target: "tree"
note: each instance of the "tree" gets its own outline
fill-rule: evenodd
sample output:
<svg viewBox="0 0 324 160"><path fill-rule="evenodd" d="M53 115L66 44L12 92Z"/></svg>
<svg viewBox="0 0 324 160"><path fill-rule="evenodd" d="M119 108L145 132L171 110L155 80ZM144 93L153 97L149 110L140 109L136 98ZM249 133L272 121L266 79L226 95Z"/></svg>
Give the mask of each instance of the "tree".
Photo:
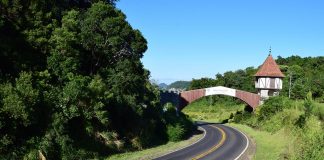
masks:
<svg viewBox="0 0 324 160"><path fill-rule="evenodd" d="M0 73L1 77L0 84L0 136L0 159L26 159L36 157L40 154L51 159L90 159L100 156L104 156L119 151L145 147L166 141L166 134L165 125L162 120L162 109L159 105L159 90L149 82L149 71L145 70L140 60L147 48L147 43L140 31L133 29L126 20L126 16L114 6L115 0L103 1L96 0L90 1L14 1L0 1L0 31L1 35L0 40Z"/></svg>
<svg viewBox="0 0 324 160"><path fill-rule="evenodd" d="M137 30L133 30L129 24L125 21L126 17L121 11L117 10L112 6L106 5L102 2L98 2L100 3L95 4L83 15L83 19L81 23L81 43L84 48L89 52L85 55L89 62L88 61L86 65L90 67L90 73L96 73L98 70L98 68L104 68L115 65L117 61L125 59L138 59L142 57L147 48L146 44L147 44L146 40L142 37L140 32Z"/></svg>
<svg viewBox="0 0 324 160"><path fill-rule="evenodd" d="M215 80L211 78L203 78L199 79L193 79L190 84L189 89L191 90L196 89L200 89L204 88L213 87L215 84Z"/></svg>
<svg viewBox="0 0 324 160"><path fill-rule="evenodd" d="M22 72L19 77L15 81L14 83L10 83L2 84L0 89L1 101L0 116L1 114L0 123L0 133L1 137L0 142L0 153L12 152L15 145L23 143L24 139L33 135L27 134L22 132L22 130L28 130L32 129L31 127L37 123L38 117L37 111L39 111L39 94L38 90L33 87L32 77L30 73Z"/></svg>

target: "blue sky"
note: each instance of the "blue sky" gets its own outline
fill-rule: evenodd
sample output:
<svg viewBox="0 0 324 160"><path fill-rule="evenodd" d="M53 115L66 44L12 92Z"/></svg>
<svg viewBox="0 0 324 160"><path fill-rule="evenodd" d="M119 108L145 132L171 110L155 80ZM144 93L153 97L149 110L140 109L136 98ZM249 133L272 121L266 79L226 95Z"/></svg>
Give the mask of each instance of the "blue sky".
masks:
<svg viewBox="0 0 324 160"><path fill-rule="evenodd" d="M145 67L151 71L151 78L161 82L170 83L177 80L190 80L194 78L209 77L214 78L217 73L223 73L230 70L243 69L250 66L256 67L262 64L268 54L270 45L272 48L272 55L286 57L293 55L298 55L303 57L310 56L324 56L324 1L307 0L200 0L120 0L116 6L126 14L128 22L136 29L140 30L148 42L148 49L144 55L142 61Z"/></svg>

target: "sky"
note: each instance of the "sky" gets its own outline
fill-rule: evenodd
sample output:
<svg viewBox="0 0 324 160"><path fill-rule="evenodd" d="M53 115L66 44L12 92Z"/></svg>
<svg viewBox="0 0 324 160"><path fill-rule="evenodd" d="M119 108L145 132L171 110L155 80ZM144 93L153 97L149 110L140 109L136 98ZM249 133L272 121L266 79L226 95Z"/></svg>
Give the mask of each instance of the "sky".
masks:
<svg viewBox="0 0 324 160"><path fill-rule="evenodd" d="M200 0L121 0L117 3L117 7L125 13L128 21L134 29L140 30L148 42L148 49L145 53L142 59L145 68L151 72L151 78L160 83L169 83L179 80L190 80L205 77L214 78L217 73L223 73L227 71L242 69L252 66L257 68L268 57L270 45L272 49L272 55L275 59L278 56L287 57L293 55L298 55L302 57L313 56L324 56L324 1L318 0Z"/></svg>

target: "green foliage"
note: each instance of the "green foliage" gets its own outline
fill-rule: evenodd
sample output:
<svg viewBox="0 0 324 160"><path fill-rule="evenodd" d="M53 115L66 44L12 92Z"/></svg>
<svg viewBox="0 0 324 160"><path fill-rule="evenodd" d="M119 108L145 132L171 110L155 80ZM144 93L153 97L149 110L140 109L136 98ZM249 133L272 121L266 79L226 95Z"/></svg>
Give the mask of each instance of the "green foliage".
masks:
<svg viewBox="0 0 324 160"><path fill-rule="evenodd" d="M314 104L312 98L312 94L310 91L307 95L305 100L304 103L305 117L309 117L311 114L314 107Z"/></svg>
<svg viewBox="0 0 324 160"><path fill-rule="evenodd" d="M253 127L256 127L258 122L257 117L252 113L244 111L237 111L237 112L233 114L234 115L230 117L234 119L232 121L236 123L247 124Z"/></svg>
<svg viewBox="0 0 324 160"><path fill-rule="evenodd" d="M288 128L293 128L296 123L301 115L302 114L300 111L293 109L284 109L284 110L268 118L268 119L261 122L260 121L261 125L259 125L259 128L265 131L267 131L271 133L275 133L285 127Z"/></svg>
<svg viewBox="0 0 324 160"><path fill-rule="evenodd" d="M188 89L191 82L189 81L177 81L175 82L174 82L167 86L167 89L173 88L184 89Z"/></svg>
<svg viewBox="0 0 324 160"><path fill-rule="evenodd" d="M168 140L173 141L179 141L184 139L189 135L193 132L192 131L196 129L196 126L194 126L192 121L188 118L189 117L181 112L177 113L176 112L175 108L171 103L167 103L165 106L164 119L165 122L167 127L167 132Z"/></svg>
<svg viewBox="0 0 324 160"><path fill-rule="evenodd" d="M159 104L159 90L149 82L149 72L145 70L140 60L147 48L147 43L140 31L133 29L126 20L126 16L113 5L117 0L103 1L99 0L87 1L15 1L0 1L1 14L0 19L0 122L0 159L33 159L41 154L48 159L92 159L128 150L139 149L158 144L165 143L167 139L166 123L163 122L162 108ZM181 121L179 124L186 124Z"/></svg>
<svg viewBox="0 0 324 160"><path fill-rule="evenodd" d="M215 79L209 78L193 79L190 84L189 89L195 89L211 87L218 86L223 86L231 88L239 89L252 92L255 90L254 87L254 79L253 75L255 74L257 70L253 67L249 67L244 70L238 70L234 72L230 71L224 73L223 75L218 73Z"/></svg>
<svg viewBox="0 0 324 160"><path fill-rule="evenodd" d="M291 108L292 105L290 101L287 97L279 96L275 96L277 97L272 97L265 101L265 102L260 108L259 116L260 120L265 120L270 117L281 111L286 108Z"/></svg>
<svg viewBox="0 0 324 160"><path fill-rule="evenodd" d="M112 6L106 5L102 2L100 2L95 4L84 13L83 19L80 23L81 29L80 27L81 32L80 36L82 45L88 52L88 62L87 66L90 67L90 73L96 72L101 67L107 67L115 64L120 60L129 58L135 60L137 60L142 57L147 48L146 41L138 30L133 30L129 24L125 21L126 17L121 11L117 10Z"/></svg>
<svg viewBox="0 0 324 160"><path fill-rule="evenodd" d="M237 123L242 123L250 126L257 129L269 132L275 134L282 130L292 139L291 146L286 146L289 147L286 151L282 151L285 158L292 159L321 159L324 152L323 147L324 138L323 134L322 134L324 130L323 126L324 122L321 118L322 113L321 112L322 104L317 103L312 100L312 94L309 92L303 102L295 102L284 97L275 97L271 98L264 103L254 114L249 114L245 113L241 114L236 114L234 117L234 121Z"/></svg>
<svg viewBox="0 0 324 160"><path fill-rule="evenodd" d="M235 114L235 113L244 109L244 105L242 105L242 102L237 102L234 98L226 96L207 96L209 97L204 97L196 101L195 101L187 106L182 110L185 114L189 115L192 119L197 120L211 121L218 122L220 123L225 122L232 118L231 115Z"/></svg>
<svg viewBox="0 0 324 160"><path fill-rule="evenodd" d="M192 103L183 110L187 114L195 119L222 122L233 122L248 125L255 129L274 135L278 133L287 135L291 140L288 145L287 149L282 151L281 158L290 159L322 159L323 152L323 126L324 108L323 103L316 102L322 102L324 90L324 57L308 57L302 58L298 56L294 56L283 58L279 56L277 60L281 70L287 76L283 80L283 88L279 97L272 97L266 101L252 113L243 110L243 108L229 109L234 105L238 103L230 99L216 99L212 97L207 97ZM223 74L217 74L215 79L210 78L194 79L191 84L191 89L203 88L221 85L222 86L254 92L253 77L257 70L251 67L244 70L230 71ZM291 99L288 98L289 86L290 76L291 78Z"/></svg>
<svg viewBox="0 0 324 160"><path fill-rule="evenodd" d="M242 131L250 137L252 137L254 143L256 143L257 147L252 159L259 160L272 160L285 159L289 159L289 157L282 153L286 150L287 145L288 145L294 141L294 139L287 136L285 131L281 130L275 133L271 133L250 127L246 125L232 123L228 125L235 127L241 131Z"/></svg>
<svg viewBox="0 0 324 160"><path fill-rule="evenodd" d="M296 99L305 99L307 94L310 90L312 92L312 96L316 99L322 97L324 92L323 93L324 83L324 77L322 76L324 72L324 56L316 57L308 57L302 58L298 56L292 56L285 58L279 56L276 61L280 66L285 66L285 70L282 70L286 77L284 80L283 87L281 94L282 95L288 96L289 86L289 81L291 76L291 98Z"/></svg>
<svg viewBox="0 0 324 160"><path fill-rule="evenodd" d="M286 77L283 80L283 88L280 94L288 97L290 77L291 77L291 99L302 99L306 98L306 94L310 91L312 92L312 96L316 99L322 100L324 92L324 56L316 57L308 57L302 58L298 56L293 56L285 58L278 56L276 61L279 66ZM257 71L257 68L247 67L245 70L228 71L223 74L216 74L216 78L209 78L193 79L190 84L189 89L194 89L205 88L215 86L223 86L242 90L251 92L255 92L254 83L255 78L254 75Z"/></svg>
<svg viewBox="0 0 324 160"><path fill-rule="evenodd" d="M30 135L22 133L22 130L27 130L31 128L37 121L37 117L41 115L38 114L39 107L38 104L39 92L33 87L32 76L30 73L22 72L19 77L15 81L14 83L8 83L1 85L0 92L1 100L0 117L0 133L1 137L0 142L0 153L4 154L14 150L15 144L22 143L25 138L30 136Z"/></svg>
<svg viewBox="0 0 324 160"><path fill-rule="evenodd" d="M0 159L32 159L41 154L48 159L93 159L119 152L142 148L166 142L168 138L172 140L182 139L194 129L192 122L181 112L177 118L174 108L168 109L164 114L159 104L159 90L149 82L149 72L145 70L140 60L147 48L147 43L140 31L133 29L126 20L126 16L114 6L115 0L72 1L68 0L23 1L17 0L10 1L2 0L0 4L0 115ZM303 94L311 90L315 99L323 96L323 57L315 58L302 58L294 56L286 59L278 58L280 64L288 66L287 71L294 72L293 98L304 98ZM253 75L257 69L251 68L216 75L216 79L208 79L198 80L192 83L191 88L200 88L217 85L221 85L249 91L253 91ZM312 120L313 114L321 118L322 110L307 103L305 103L307 115L299 127L303 128L305 124L316 124L316 120ZM309 138L304 138L307 143L316 145ZM273 112L278 113L282 111L278 106ZM316 148L314 157L320 153ZM297 75L297 71L304 74ZM272 115L261 114L268 117ZM288 90L284 87L284 93ZM306 150L305 155L310 154ZM288 68L293 65L298 66Z"/></svg>
<svg viewBox="0 0 324 160"><path fill-rule="evenodd" d="M176 126L170 125L168 125L167 128L167 132L168 138L169 140L174 142L179 141L183 139L185 135L185 131L184 127L179 124L174 125Z"/></svg>
<svg viewBox="0 0 324 160"><path fill-rule="evenodd" d="M198 89L204 88L211 87L215 85L215 81L211 78L202 78L200 79L193 79L190 84L189 86L189 90Z"/></svg>
<svg viewBox="0 0 324 160"><path fill-rule="evenodd" d="M295 159L322 159L324 152L323 146L324 142L324 137L323 133L324 129L320 122L316 116L311 115L307 118L304 126L297 135L300 137L299 146L296 150L296 155Z"/></svg>
<svg viewBox="0 0 324 160"><path fill-rule="evenodd" d="M312 114L316 115L321 121L324 121L324 104L322 103L316 103L318 104L314 104L314 107L312 111Z"/></svg>

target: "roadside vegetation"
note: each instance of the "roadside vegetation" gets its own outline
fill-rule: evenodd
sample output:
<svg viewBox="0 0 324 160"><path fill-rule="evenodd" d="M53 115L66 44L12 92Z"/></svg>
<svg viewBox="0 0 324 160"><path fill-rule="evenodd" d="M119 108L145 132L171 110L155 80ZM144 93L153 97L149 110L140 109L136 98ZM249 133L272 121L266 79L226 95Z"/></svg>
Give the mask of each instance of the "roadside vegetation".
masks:
<svg viewBox="0 0 324 160"><path fill-rule="evenodd" d="M30 1L12 0L1 0L0 5L0 146L0 159L64 159L68 160L104 158L117 153L140 150L150 147L184 139L194 128L192 122L183 114L179 114L177 118L174 108L164 108L160 104L159 88L149 82L150 73L143 66L140 60L147 49L147 42L139 30L133 28L126 20L126 15L115 7L116 0L92 0L88 1L60 0Z"/></svg>
<svg viewBox="0 0 324 160"><path fill-rule="evenodd" d="M184 109L183 112L193 118L193 120L199 120L218 123L224 123L237 128L246 133L255 140L257 148L254 158L255 159L322 159L324 151L323 144L324 146L324 104L316 102L311 98L311 93L309 93L307 99L294 101L282 96L270 98L253 113L244 110L244 106L240 105L228 105L237 101L236 100L224 103L224 102L217 103L212 105L207 103L210 97L203 98L191 104Z"/></svg>
<svg viewBox="0 0 324 160"><path fill-rule="evenodd" d="M141 59L147 49L147 42L139 30L133 28L126 20L126 15L116 8L115 4L117 0L93 0L85 1L63 0L26 1L16 0L1 0L0 5L0 154L0 159L97 159L104 159L115 154L136 151L165 144L171 144L188 138L196 128L188 116L201 120L210 119L214 121L240 123L271 134L284 133L290 136L293 143L280 156L285 158L296 159L318 159L323 153L323 105L314 101L312 97L318 102L324 102L324 57L306 58L295 56L286 58L278 57L277 61L286 75L290 75L292 80L291 100L283 97L268 100L259 110L252 114L243 110L241 103L224 98L207 98L193 104L201 107L197 110L194 106L186 108L188 115L175 112L174 106L170 105L162 106L160 102L160 90L149 81L150 72L144 68ZM219 85L254 92L253 78L256 68L250 67L246 69L216 75L216 79L208 78L193 80L190 84L189 89L201 88ZM285 78L282 95L288 96L288 78ZM216 102L223 100L223 105ZM176 86L184 86L179 82ZM308 91L312 93L306 98Z"/></svg>
<svg viewBox="0 0 324 160"><path fill-rule="evenodd" d="M318 160L323 159L324 151L324 105L323 101L324 93L324 57L310 57L302 58L298 56L293 56L286 58L280 57L276 60L284 74L287 76L284 80L283 89L280 96L271 98L266 101L253 112L246 108L244 103L230 97L217 96L205 97L187 106L183 111L195 120L203 120L212 122L225 123L241 130L246 133L256 141L257 150L254 159L301 159ZM219 85L254 92L254 81L253 76L257 69L249 67L244 70L239 70L234 72L230 71L223 74L217 74L215 79L211 78L194 79L190 85L191 89L210 87ZM291 93L289 99L289 82L291 76Z"/></svg>
<svg viewBox="0 0 324 160"><path fill-rule="evenodd" d="M324 113L324 105L314 102L311 97L311 92L304 101L292 101L285 97L274 97L269 100L252 114L244 111L234 116L233 122L249 126L257 130L264 131L272 134L270 135L280 134L286 138L280 143L286 144L285 148L281 152L281 154L276 158L285 159L322 159L324 151L323 144L324 146L324 121L323 117ZM278 146L275 145L273 149ZM258 139L257 144L258 146Z"/></svg>
<svg viewBox="0 0 324 160"><path fill-rule="evenodd" d="M239 111L241 111L244 109L245 105L238 101L232 100L234 99L230 97L220 96L211 96L207 97L204 97L190 104L184 108L182 112L183 112L187 115L194 120L199 121L199 120L216 122L221 123L227 122L229 118L229 117L233 117L233 115Z"/></svg>
<svg viewBox="0 0 324 160"><path fill-rule="evenodd" d="M184 140L175 142L169 141L168 143L154 147L138 151L135 151L117 154L111 156L106 159L107 160L116 160L114 159L123 160L137 160L139 159L144 160L148 160L159 157L172 152L179 149L186 147L198 141L203 137L203 135L202 131L200 131L193 133L192 136L188 137Z"/></svg>

